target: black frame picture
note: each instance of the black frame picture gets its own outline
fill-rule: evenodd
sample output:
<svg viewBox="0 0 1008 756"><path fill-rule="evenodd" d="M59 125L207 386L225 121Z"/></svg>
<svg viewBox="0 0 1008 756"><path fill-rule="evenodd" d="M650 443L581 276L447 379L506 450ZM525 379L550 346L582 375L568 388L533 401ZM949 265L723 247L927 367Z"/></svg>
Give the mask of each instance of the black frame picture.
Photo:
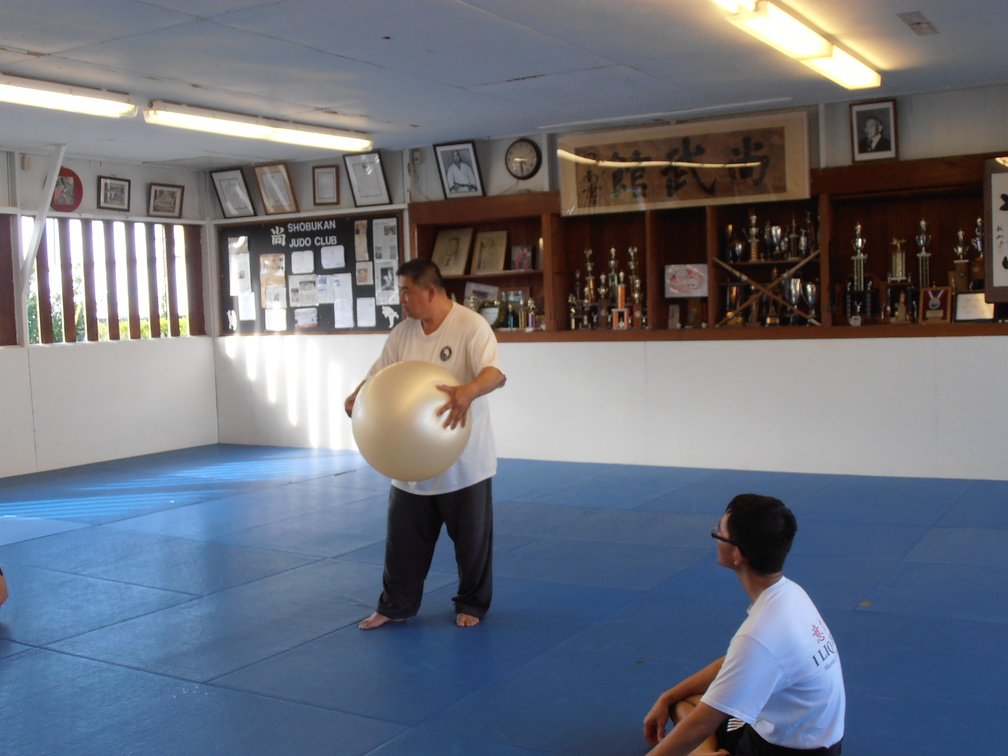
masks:
<svg viewBox="0 0 1008 756"><path fill-rule="evenodd" d="M485 194L474 141L436 144L433 148L436 156L443 190L446 198L481 196Z"/></svg>

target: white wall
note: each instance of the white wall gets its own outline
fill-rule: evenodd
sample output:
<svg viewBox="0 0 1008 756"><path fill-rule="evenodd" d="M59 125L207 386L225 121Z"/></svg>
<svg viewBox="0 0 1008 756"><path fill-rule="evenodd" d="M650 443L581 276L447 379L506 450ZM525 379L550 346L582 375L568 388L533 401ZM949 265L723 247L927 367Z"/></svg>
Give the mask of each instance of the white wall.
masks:
<svg viewBox="0 0 1008 756"><path fill-rule="evenodd" d="M217 414L213 370L213 339L194 337L186 338L0 348L0 379L4 388L5 411L0 414L0 477L208 444L217 443Z"/></svg>
<svg viewBox="0 0 1008 756"><path fill-rule="evenodd" d="M1008 480L1001 449L1008 399L1000 377L1008 372L1008 337L749 341L510 343L500 345L509 382L491 398L499 456L553 460L805 472ZM217 388L220 399L221 442L343 448L355 448L342 404L380 352L383 336L351 336L320 338L270 336L221 338L216 344Z"/></svg>

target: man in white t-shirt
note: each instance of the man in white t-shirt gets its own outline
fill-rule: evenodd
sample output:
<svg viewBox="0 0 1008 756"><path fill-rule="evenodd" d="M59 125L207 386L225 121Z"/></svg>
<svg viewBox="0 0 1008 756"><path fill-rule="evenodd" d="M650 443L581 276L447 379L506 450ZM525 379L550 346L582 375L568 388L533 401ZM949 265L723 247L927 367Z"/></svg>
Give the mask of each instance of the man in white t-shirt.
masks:
<svg viewBox="0 0 1008 756"><path fill-rule="evenodd" d="M402 264L397 271L404 320L392 330L379 357L365 379L344 402L348 416L365 381L388 365L407 360L422 360L444 367L460 381L460 386L439 386L445 393L445 405L438 410L448 428L465 424L467 411L472 426L469 440L459 459L448 470L433 478L419 482L391 481L383 588L376 611L360 623L360 629L373 629L392 621L402 621L417 613L442 523L454 543L459 575L458 593L454 598L457 626L473 627L486 615L492 596L492 477L496 473L497 461L486 395L505 384L494 333L484 317L448 298L438 266L426 258L415 258Z"/></svg>
<svg viewBox="0 0 1008 756"><path fill-rule="evenodd" d="M839 655L832 634L804 590L781 574L797 528L793 514L779 499L751 494L735 496L712 535L718 542L718 563L734 571L752 603L747 618L732 639L727 654L662 694L644 720L644 736L654 748L648 756L685 756L689 754L729 754L733 756L795 756L802 754L839 755L844 732L845 692ZM670 717L676 725L666 736L665 729Z"/></svg>

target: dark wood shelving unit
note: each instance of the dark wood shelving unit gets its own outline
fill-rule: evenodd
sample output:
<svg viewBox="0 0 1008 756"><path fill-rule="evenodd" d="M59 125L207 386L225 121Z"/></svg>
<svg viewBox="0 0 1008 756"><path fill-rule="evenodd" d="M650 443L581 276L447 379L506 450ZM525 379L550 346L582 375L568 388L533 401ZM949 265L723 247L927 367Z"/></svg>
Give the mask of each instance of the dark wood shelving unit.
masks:
<svg viewBox="0 0 1008 756"><path fill-rule="evenodd" d="M852 242L855 224L860 224L867 247L866 275L883 282L889 270L892 239L904 239L908 273L917 278L915 237L923 218L932 237L929 247L933 284L947 286L959 229L970 243L978 217L983 217L983 182L986 154L907 161L880 162L811 171L810 199L626 212L585 216L561 216L558 192L543 192L410 204L409 215L414 253L430 257L439 229L471 226L476 231L508 230L508 244L529 244L538 249L537 270L449 277L447 283L459 300L466 280L488 281L506 290L509 286L529 290L546 322L545 332L499 331L501 341L604 341L934 337L1008 335L1008 322L934 323L849 325L843 311L843 286L852 272ZM585 277L585 249L592 249L593 276L608 272L610 249L616 249L619 269L628 274L628 247L636 247L650 327L646 329L569 330L567 297L574 291L575 270ZM744 283L752 294L789 313L781 289L783 274L789 270L817 284L818 300L813 309L802 302L794 325L728 324L726 288L731 282ZM755 261L726 259L726 228L731 223L736 237L746 241L751 211L756 215L761 239L764 223L802 229L810 216L816 235L805 256ZM708 271L705 328L669 328L664 276L666 264L705 264Z"/></svg>

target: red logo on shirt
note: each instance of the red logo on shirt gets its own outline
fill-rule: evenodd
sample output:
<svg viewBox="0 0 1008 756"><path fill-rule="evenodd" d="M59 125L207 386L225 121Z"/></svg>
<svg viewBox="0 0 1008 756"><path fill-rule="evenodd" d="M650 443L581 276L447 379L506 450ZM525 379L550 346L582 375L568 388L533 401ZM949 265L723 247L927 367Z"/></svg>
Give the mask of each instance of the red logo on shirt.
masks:
<svg viewBox="0 0 1008 756"><path fill-rule="evenodd" d="M819 627L818 625L812 625L812 632L815 637L821 644L825 639L825 635Z"/></svg>

